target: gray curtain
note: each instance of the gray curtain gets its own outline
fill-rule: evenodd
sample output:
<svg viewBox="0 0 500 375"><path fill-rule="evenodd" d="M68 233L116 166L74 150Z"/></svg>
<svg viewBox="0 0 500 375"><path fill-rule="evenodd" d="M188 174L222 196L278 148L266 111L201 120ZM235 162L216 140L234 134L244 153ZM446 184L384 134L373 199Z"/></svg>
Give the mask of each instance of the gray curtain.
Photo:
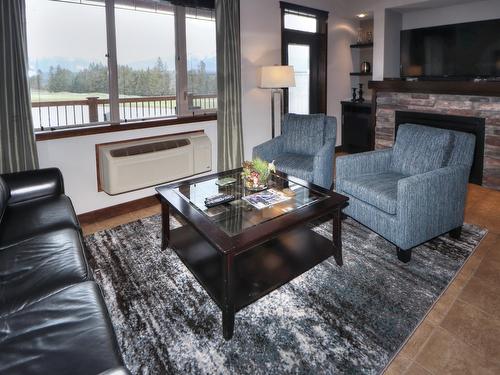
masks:
<svg viewBox="0 0 500 375"><path fill-rule="evenodd" d="M38 168L38 161L34 136L28 77L25 1L26 0L0 0L0 155L0 173L7 173Z"/></svg>
<svg viewBox="0 0 500 375"><path fill-rule="evenodd" d="M240 39L240 0L216 0L217 56L218 116L218 170L222 171L240 167L243 160L243 147L241 105L241 62Z"/></svg>

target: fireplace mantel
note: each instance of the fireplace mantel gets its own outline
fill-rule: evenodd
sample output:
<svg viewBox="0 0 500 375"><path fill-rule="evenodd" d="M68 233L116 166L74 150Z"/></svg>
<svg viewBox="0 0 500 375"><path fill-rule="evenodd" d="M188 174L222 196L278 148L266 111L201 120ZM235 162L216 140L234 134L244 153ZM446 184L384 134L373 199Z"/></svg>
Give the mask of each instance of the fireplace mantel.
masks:
<svg viewBox="0 0 500 375"><path fill-rule="evenodd" d="M460 95L488 96L491 97L500 97L500 82L486 81L475 82L471 81L406 81L398 79L387 79L383 81L370 81L367 87L377 92L391 92L437 94Z"/></svg>

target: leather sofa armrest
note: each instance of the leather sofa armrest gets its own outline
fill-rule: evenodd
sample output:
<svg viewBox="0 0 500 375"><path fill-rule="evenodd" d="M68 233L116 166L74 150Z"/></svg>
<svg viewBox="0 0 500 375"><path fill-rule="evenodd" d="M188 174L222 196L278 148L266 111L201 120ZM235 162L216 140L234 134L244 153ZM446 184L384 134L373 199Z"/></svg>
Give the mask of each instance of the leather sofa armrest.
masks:
<svg viewBox="0 0 500 375"><path fill-rule="evenodd" d="M38 198L64 194L64 184L62 175L59 169L55 168L44 169L19 172L2 175L2 177L6 183L10 191L10 198L7 204L12 204Z"/></svg>
<svg viewBox="0 0 500 375"><path fill-rule="evenodd" d="M97 375L130 375L130 372L124 367L118 367L116 368L110 369L100 373L100 374Z"/></svg>

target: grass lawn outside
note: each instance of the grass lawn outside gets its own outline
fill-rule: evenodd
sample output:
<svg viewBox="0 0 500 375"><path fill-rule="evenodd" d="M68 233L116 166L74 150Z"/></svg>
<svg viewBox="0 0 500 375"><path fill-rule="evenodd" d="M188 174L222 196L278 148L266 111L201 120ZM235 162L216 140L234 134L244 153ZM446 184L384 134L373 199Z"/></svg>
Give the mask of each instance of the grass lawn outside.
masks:
<svg viewBox="0 0 500 375"><path fill-rule="evenodd" d="M84 93L62 92L51 92L44 90L39 90L31 89L31 98L32 102L58 101L86 100L89 97L97 97L100 99L109 99L109 93ZM120 98L141 98L141 96L125 95L120 95Z"/></svg>

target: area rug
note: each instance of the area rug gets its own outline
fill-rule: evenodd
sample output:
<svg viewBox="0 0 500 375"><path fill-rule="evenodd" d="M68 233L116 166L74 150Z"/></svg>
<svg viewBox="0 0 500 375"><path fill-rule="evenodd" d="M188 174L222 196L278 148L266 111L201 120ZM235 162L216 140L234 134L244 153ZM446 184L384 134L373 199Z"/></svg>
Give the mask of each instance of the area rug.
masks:
<svg viewBox="0 0 500 375"><path fill-rule="evenodd" d="M394 246L363 226L350 219L343 221L343 243L344 267L338 267L332 257L236 314L234 339L226 342L222 337L221 312L173 251L160 249L161 216L153 216L86 237L87 256L97 282L101 285L126 365L135 374L376 374L381 372L424 316L480 242L486 231L470 225L464 225L461 240L453 240L446 234L413 250L411 263L403 264L397 260ZM314 230L331 240L331 221L315 223ZM180 226L179 222L172 217L171 226Z"/></svg>

